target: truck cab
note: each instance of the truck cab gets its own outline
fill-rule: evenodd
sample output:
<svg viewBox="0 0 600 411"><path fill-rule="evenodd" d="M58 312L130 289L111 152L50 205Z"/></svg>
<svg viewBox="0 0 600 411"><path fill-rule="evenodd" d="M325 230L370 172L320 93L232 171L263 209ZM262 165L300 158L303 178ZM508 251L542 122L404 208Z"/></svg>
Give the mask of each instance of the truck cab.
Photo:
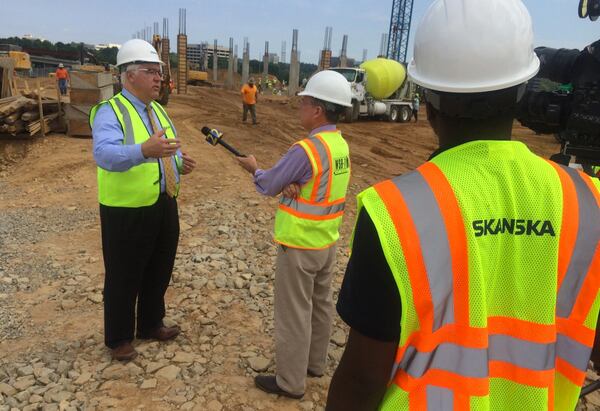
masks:
<svg viewBox="0 0 600 411"><path fill-rule="evenodd" d="M329 70L335 71L343 75L351 85L352 95L352 99L358 101L364 100L366 92L365 86L366 78L366 72L359 68L334 68Z"/></svg>

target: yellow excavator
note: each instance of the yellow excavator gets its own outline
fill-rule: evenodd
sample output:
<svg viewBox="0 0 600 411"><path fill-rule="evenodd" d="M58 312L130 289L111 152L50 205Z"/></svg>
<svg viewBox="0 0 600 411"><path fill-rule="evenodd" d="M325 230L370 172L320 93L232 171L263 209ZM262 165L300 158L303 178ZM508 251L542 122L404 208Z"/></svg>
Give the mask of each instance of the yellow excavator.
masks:
<svg viewBox="0 0 600 411"><path fill-rule="evenodd" d="M208 84L208 72L195 70L188 70L188 84L193 85L199 85Z"/></svg>
<svg viewBox="0 0 600 411"><path fill-rule="evenodd" d="M0 44L0 57L7 57L13 60L15 64L14 69L20 71L29 71L32 67L30 57L28 53L22 51L22 48L16 45L8 44Z"/></svg>

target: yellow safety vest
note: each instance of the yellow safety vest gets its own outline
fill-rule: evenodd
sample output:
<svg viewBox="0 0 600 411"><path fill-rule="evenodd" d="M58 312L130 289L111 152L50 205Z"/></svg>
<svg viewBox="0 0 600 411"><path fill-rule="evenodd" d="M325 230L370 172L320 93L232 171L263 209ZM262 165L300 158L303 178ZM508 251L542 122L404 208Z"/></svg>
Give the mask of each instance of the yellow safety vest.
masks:
<svg viewBox="0 0 600 411"><path fill-rule="evenodd" d="M305 150L312 167L312 178L301 187L300 196L296 199L290 199L282 196L275 220L274 238L276 242L293 248L308 249L322 249L327 248L334 244L339 238L339 228L342 222L345 204L345 199L350 177L350 162L348 145L339 131L320 133L296 143Z"/></svg>
<svg viewBox="0 0 600 411"><path fill-rule="evenodd" d="M401 335L389 387L380 406L382 410L541 410L572 411L576 405L591 353L600 306L600 254L598 243L600 236L599 183L583 173L551 163L533 154L520 142L473 141L443 152L411 173L378 184L358 195L359 210L365 208L375 225L402 302Z"/></svg>
<svg viewBox="0 0 600 411"><path fill-rule="evenodd" d="M158 160L154 158L149 158L143 163L135 166L124 172L114 172L97 167L98 195L100 204L113 207L137 208L151 205L156 202L160 193L160 166ZM152 134L147 128L132 103L120 93L108 100L104 101L93 107L90 112L90 127L92 127L98 109L105 104L109 104L114 111L123 131L123 145L130 145L141 144L149 139ZM159 120L161 127L166 130L165 136L170 139L176 138L175 130L169 118L161 105L153 101L151 105ZM174 156L177 166L181 167L179 156ZM179 184L177 184L177 194L179 191Z"/></svg>

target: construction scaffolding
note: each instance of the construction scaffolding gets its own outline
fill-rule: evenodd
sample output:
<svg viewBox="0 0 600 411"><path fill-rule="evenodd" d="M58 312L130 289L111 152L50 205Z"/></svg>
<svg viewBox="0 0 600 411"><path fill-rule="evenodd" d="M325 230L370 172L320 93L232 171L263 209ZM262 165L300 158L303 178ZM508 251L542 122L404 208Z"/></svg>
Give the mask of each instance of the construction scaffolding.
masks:
<svg viewBox="0 0 600 411"><path fill-rule="evenodd" d="M319 70L325 70L331 68L331 58L332 54L331 50L332 34L332 27L326 27L323 50L321 52L319 64Z"/></svg>
<svg viewBox="0 0 600 411"><path fill-rule="evenodd" d="M177 79L177 88L178 94L187 94L187 80L188 74L187 51L186 19L186 8L179 8L179 33L177 37L178 62Z"/></svg>

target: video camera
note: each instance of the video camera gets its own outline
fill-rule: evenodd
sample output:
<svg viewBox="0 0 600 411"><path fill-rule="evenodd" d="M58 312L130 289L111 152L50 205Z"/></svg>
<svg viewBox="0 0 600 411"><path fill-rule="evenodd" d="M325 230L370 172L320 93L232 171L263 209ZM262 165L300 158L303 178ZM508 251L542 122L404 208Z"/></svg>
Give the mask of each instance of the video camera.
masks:
<svg viewBox="0 0 600 411"><path fill-rule="evenodd" d="M539 134L554 134L561 145L561 152L551 158L556 162L568 165L574 155L575 161L589 174L595 174L600 163L600 39L582 50L556 49L541 47L534 49L541 62L539 74L528 83L526 91L520 102L517 112L517 119L525 126ZM580 18L590 18L593 22L600 17L600 0L580 0L578 13Z"/></svg>
<svg viewBox="0 0 600 411"><path fill-rule="evenodd" d="M554 49L541 46L535 50L541 62L540 70L537 76L529 82L526 92L520 102L517 118L525 126L540 134L554 134L562 146L561 153L552 159L558 162L569 164L572 155L576 157L575 162L581 165L588 173L593 166L600 166L600 39L583 50Z"/></svg>

